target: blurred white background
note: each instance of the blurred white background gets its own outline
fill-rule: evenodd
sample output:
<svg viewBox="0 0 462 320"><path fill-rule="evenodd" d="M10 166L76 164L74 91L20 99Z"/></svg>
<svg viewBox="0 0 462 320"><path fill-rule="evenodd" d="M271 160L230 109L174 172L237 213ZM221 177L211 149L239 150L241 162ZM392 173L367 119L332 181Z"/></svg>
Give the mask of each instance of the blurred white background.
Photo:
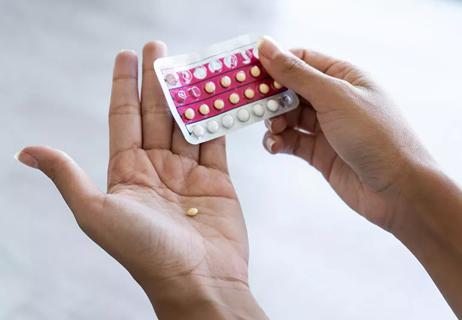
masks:
<svg viewBox="0 0 462 320"><path fill-rule="evenodd" d="M168 43L172 54L184 53L243 33L268 33L287 46L306 46L352 61L367 70L387 89L425 143L448 173L461 183L462 143L462 90L460 76L462 72L462 2L438 0L347 1L343 0L215 1L142 0L138 1L90 0L73 1L69 0L0 0L0 160L0 319L150 319L154 315L143 292L123 268L82 233L56 190L41 174L16 163L12 156L26 144L45 144L61 148L73 156L104 190L107 155L107 131L106 118L114 54L124 48L140 51L144 42L160 38ZM301 161L285 156L268 156L260 145L264 127L260 124L229 136L228 150L232 175L247 219L251 250L251 285L258 300L272 319L456 319L424 270L399 241L358 216L339 200L319 174Z"/></svg>

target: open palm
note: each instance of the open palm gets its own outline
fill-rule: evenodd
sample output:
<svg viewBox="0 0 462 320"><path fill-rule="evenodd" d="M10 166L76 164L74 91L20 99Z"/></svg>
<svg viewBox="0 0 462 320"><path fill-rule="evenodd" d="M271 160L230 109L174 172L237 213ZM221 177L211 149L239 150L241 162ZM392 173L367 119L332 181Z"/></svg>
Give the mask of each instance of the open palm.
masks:
<svg viewBox="0 0 462 320"><path fill-rule="evenodd" d="M198 146L188 144L172 120L153 71L153 61L166 53L165 45L159 42L147 43L143 51L143 68L141 98L138 93L138 64L136 54L129 51L121 52L116 58L109 116L110 138L110 153L107 194L100 192L90 180L70 158L60 151L45 147L27 147L19 156L21 160L44 171L55 183L73 212L79 224L88 235L125 266L141 285L148 282L150 287L162 287L164 281L189 277L220 279L247 285L248 242L241 209L229 176L226 161L224 137ZM194 207L200 211L196 216L190 217L185 214L188 209Z"/></svg>

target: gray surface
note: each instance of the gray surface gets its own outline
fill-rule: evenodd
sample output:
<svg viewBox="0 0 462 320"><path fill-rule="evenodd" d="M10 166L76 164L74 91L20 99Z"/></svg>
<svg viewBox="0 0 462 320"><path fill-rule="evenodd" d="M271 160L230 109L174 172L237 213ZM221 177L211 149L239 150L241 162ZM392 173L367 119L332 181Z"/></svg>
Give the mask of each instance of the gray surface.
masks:
<svg viewBox="0 0 462 320"><path fill-rule="evenodd" d="M246 32L271 34L287 45L305 45L355 62L371 72L392 94L413 126L447 171L458 181L462 181L461 129L460 125L462 92L460 88L461 61L462 7L459 2L429 1L345 1L339 0L319 1L153 1L49 1L1 0L0 5L0 99L2 113L0 119L0 294L0 319L148 319L153 317L148 300L126 271L80 232L67 208L49 182L38 173L15 164L12 155L23 146L30 144L48 144L67 150L104 189L107 153L106 117L113 56L121 48L141 49L143 42L152 39L163 39L170 45L172 54L183 52ZM232 176L238 190L248 223L251 248L251 284L260 303L272 319L456 319L423 269L398 241L351 212L334 194L319 175L300 161L285 156L269 157L259 145L263 129L260 124L229 136L229 151Z"/></svg>

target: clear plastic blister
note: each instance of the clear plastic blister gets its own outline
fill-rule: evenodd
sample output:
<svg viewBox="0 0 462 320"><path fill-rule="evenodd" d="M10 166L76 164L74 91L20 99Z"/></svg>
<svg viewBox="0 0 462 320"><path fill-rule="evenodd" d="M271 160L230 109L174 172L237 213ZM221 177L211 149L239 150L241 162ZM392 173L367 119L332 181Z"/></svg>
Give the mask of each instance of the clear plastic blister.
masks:
<svg viewBox="0 0 462 320"><path fill-rule="evenodd" d="M249 35L244 35L209 47L194 53L157 59L154 64L155 72L158 78L170 110L186 140L192 144L199 144L219 137L238 129L292 110L299 105L299 98L293 91L282 86L273 80L262 66L258 58L257 42L261 37Z"/></svg>

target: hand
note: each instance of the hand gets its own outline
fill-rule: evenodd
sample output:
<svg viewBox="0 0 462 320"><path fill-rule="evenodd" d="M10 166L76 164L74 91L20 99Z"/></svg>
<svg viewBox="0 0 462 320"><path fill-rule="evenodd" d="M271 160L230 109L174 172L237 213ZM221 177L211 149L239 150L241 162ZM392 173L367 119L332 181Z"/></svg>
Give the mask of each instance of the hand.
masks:
<svg viewBox="0 0 462 320"><path fill-rule="evenodd" d="M389 231L393 229L397 212L403 211L402 191L409 182L408 178L417 166L434 166L433 161L382 91L363 73L351 64L305 49L297 49L290 52L282 50L269 38L261 43L259 50L261 62L275 80L297 92L303 99L300 107L284 115L274 118L267 122L268 131L264 138L264 145L270 153L286 153L293 154L307 161L321 172L341 198L352 208L374 223Z"/></svg>
<svg viewBox="0 0 462 320"><path fill-rule="evenodd" d="M141 98L138 93L138 63L136 54L127 50L116 56L109 116L110 148L107 194L101 193L80 168L63 152L45 147L27 147L18 156L20 161L42 171L53 180L84 232L123 265L141 285L150 298L159 318L227 318L233 316L264 318L263 312L258 308L248 288L248 246L246 230L240 205L229 177L226 159L224 137L198 146L188 144L172 120L153 70L153 60L166 54L166 46L158 41L146 45L143 51L143 68ZM193 218L185 214L189 208L197 208L200 212Z"/></svg>
<svg viewBox="0 0 462 320"><path fill-rule="evenodd" d="M266 123L269 130L264 136L264 144L270 153L289 153L304 159L321 172L333 188L346 203L369 220L392 233L401 240L424 266L458 317L462 317L462 232L462 193L459 187L441 171L384 94L368 77L351 64L305 49L297 49L290 52L282 50L270 39L265 39L259 46L260 61L276 81L298 92L303 101L300 107L284 115L274 118Z"/></svg>

